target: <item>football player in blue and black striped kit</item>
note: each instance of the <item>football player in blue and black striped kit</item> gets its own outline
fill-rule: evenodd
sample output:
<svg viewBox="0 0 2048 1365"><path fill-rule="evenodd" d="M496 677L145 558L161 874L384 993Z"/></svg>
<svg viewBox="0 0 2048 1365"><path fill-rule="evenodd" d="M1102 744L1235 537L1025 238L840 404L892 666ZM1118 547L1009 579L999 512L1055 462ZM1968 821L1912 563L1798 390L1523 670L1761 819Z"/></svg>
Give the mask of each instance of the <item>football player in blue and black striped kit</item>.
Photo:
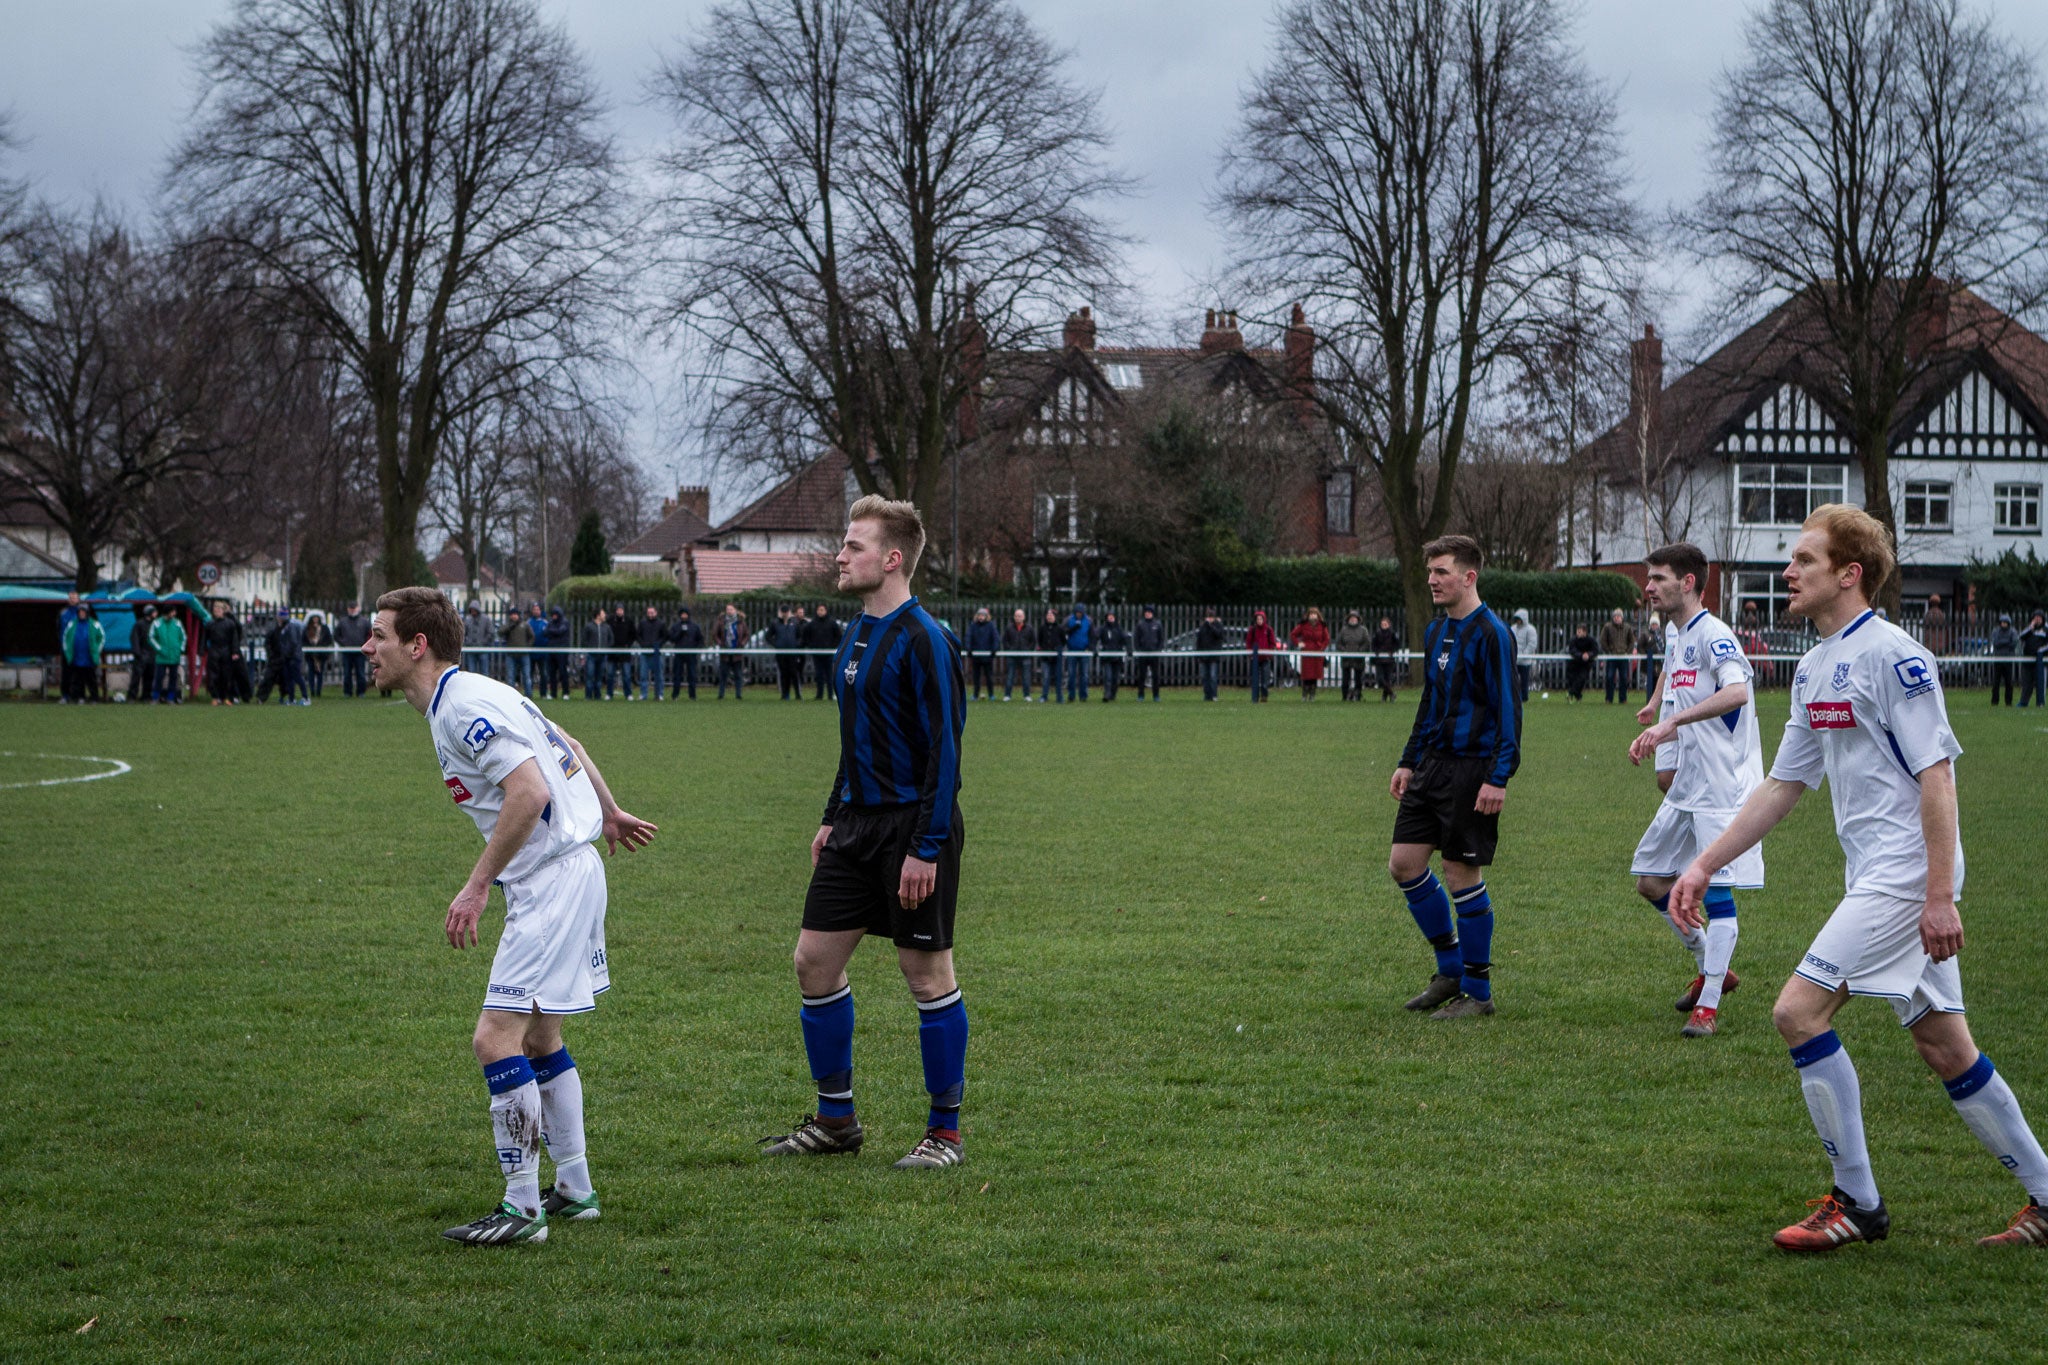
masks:
<svg viewBox="0 0 2048 1365"><path fill-rule="evenodd" d="M803 1000L799 1018L819 1103L789 1134L764 1140L767 1156L857 1153L864 1140L852 1090L853 996L845 969L862 936L888 934L919 1013L919 1038L929 1105L924 1135L897 1168L937 1170L962 1161L960 1119L968 1020L953 968L952 947L963 826L957 800L966 697L957 642L912 596L908 584L926 540L915 506L870 495L854 503L837 563L839 589L862 595L864 612L847 628L834 661L840 684L841 760L811 851L814 870L794 959Z"/></svg>
<svg viewBox="0 0 2048 1365"><path fill-rule="evenodd" d="M1415 723L1389 787L1399 804L1388 865L1437 961L1429 985L1404 1005L1408 1010L1434 1010L1431 1019L1455 1019L1494 1014L1491 975L1494 916L1482 871L1494 858L1506 785L1518 767L1521 718L1515 644L1511 630L1481 601L1477 584L1483 556L1475 540L1451 534L1424 545L1431 600L1446 613L1429 624L1420 667L1424 686ZM1428 866L1432 851L1442 851L1442 881Z"/></svg>

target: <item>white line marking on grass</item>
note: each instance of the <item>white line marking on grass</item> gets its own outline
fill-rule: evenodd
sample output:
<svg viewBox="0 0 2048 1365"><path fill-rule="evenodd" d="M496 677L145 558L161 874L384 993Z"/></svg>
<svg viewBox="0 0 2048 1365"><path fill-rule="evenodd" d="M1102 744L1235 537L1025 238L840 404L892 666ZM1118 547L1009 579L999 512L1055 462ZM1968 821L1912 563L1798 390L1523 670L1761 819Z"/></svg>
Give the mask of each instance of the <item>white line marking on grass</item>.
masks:
<svg viewBox="0 0 2048 1365"><path fill-rule="evenodd" d="M26 756L33 758L84 762L111 765L108 770L82 775L52 778L26 782L0 783L0 789L17 789L87 782L122 775L132 771L131 765L121 760L94 756L63 755L40 753ZM0 758L11 758L23 756L13 751L0 751Z"/></svg>

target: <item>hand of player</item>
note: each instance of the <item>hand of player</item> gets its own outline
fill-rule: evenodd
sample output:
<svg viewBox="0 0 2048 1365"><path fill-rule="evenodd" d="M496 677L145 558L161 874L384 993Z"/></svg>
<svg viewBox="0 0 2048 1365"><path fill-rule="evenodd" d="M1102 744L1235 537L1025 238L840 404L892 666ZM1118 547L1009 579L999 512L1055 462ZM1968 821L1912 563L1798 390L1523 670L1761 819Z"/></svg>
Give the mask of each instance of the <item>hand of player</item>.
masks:
<svg viewBox="0 0 2048 1365"><path fill-rule="evenodd" d="M449 906L444 930L451 945L458 949L478 944L477 928L480 917L488 901L488 887L474 889L466 885Z"/></svg>
<svg viewBox="0 0 2048 1365"><path fill-rule="evenodd" d="M914 857L906 857L902 869L899 890L899 900L906 909L913 909L932 893L936 884L936 864Z"/></svg>
<svg viewBox="0 0 2048 1365"><path fill-rule="evenodd" d="M1412 770L1405 767L1397 767L1393 772L1389 787L1391 797L1398 801L1403 799L1413 775Z"/></svg>
<svg viewBox="0 0 2048 1365"><path fill-rule="evenodd" d="M1639 725L1649 726L1656 721L1660 703L1658 698L1652 696L1636 714L1636 720Z"/></svg>
<svg viewBox="0 0 2048 1365"><path fill-rule="evenodd" d="M630 852L647 846L658 830L657 826L616 808L603 821L603 834L609 853L614 854L622 843Z"/></svg>
<svg viewBox="0 0 2048 1365"><path fill-rule="evenodd" d="M1941 962L1956 955L1964 945L1964 934L1958 911L1952 899L1929 897L1925 904L1920 923L1921 940L1924 949L1935 962Z"/></svg>
<svg viewBox="0 0 2048 1365"><path fill-rule="evenodd" d="M831 825L821 825L812 842L810 850L812 866L816 866L824 849L832 829Z"/></svg>
<svg viewBox="0 0 2048 1365"><path fill-rule="evenodd" d="M1503 787L1486 782L1480 786L1474 810L1485 815L1496 815L1503 809L1506 792Z"/></svg>
<svg viewBox="0 0 2048 1365"><path fill-rule="evenodd" d="M1631 762L1638 766L1646 759L1653 758L1657 748L1664 743L1668 742L1675 736L1676 728L1668 719L1654 725L1637 736L1632 742L1628 751Z"/></svg>
<svg viewBox="0 0 2048 1365"><path fill-rule="evenodd" d="M1668 906L1673 922L1683 930L1697 929L1704 924L1703 898L1711 876L1711 869L1703 868L1696 863L1687 867L1675 883L1669 895Z"/></svg>

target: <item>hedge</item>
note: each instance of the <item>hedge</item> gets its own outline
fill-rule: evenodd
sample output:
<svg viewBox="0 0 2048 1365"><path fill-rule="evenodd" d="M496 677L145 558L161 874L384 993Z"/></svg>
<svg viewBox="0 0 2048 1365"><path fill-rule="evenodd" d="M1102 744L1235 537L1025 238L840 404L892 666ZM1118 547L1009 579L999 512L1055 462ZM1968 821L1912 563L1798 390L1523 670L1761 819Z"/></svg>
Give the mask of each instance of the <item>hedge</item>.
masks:
<svg viewBox="0 0 2048 1365"><path fill-rule="evenodd" d="M1405 600L1398 568L1392 561L1350 557L1265 558L1246 578L1244 587L1232 597L1238 605L1264 602L1329 603L1336 607L1394 608ZM1483 598L1507 611L1521 608L1606 611L1618 607L1631 611L1640 599L1640 590L1630 578L1616 572L1576 570L1533 572L1491 569L1481 572L1480 587Z"/></svg>
<svg viewBox="0 0 2048 1365"><path fill-rule="evenodd" d="M574 603L609 604L618 601L680 603L684 595L673 581L660 577L613 573L615 574L566 577L555 584L547 596L548 604L560 606Z"/></svg>

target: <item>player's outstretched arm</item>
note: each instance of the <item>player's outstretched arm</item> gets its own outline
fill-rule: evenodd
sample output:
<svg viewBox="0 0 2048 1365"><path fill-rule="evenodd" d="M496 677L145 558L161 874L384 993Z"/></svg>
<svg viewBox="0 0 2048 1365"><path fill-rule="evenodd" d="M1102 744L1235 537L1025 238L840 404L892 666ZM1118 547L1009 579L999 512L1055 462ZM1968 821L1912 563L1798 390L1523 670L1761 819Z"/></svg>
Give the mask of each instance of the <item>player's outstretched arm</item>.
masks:
<svg viewBox="0 0 2048 1365"><path fill-rule="evenodd" d="M1964 945L1964 932L1953 896L1954 855L1958 830L1957 798L1952 761L1944 759L1917 773L1921 791L1920 814L1927 861L1927 889L1920 925L1923 948L1937 963L1957 954Z"/></svg>
<svg viewBox="0 0 2048 1365"><path fill-rule="evenodd" d="M549 801L548 789L535 760L529 757L499 783L505 799L490 837L467 882L448 908L445 931L452 946L458 949L478 943L477 925L488 901L489 889L531 835Z"/></svg>
<svg viewBox="0 0 2048 1365"><path fill-rule="evenodd" d="M621 845L632 851L648 845L658 830L657 826L623 811L611 794L597 766L580 743L557 725L557 732L572 751L590 780L600 802L603 815L603 835L609 852L614 854Z"/></svg>
<svg viewBox="0 0 2048 1365"><path fill-rule="evenodd" d="M1730 713L1749 702L1751 693L1747 684L1737 683L1723 688L1701 701L1658 722L1636 737L1629 749L1630 761L1638 766L1644 759L1653 756L1656 748L1672 739L1680 726L1698 723Z"/></svg>
<svg viewBox="0 0 2048 1365"><path fill-rule="evenodd" d="M1712 874L1761 840L1796 804L1808 788L1802 783L1768 776L1753 792L1725 831L1685 869L1672 889L1669 904L1673 922L1684 928L1696 928L1705 922L1701 904Z"/></svg>

